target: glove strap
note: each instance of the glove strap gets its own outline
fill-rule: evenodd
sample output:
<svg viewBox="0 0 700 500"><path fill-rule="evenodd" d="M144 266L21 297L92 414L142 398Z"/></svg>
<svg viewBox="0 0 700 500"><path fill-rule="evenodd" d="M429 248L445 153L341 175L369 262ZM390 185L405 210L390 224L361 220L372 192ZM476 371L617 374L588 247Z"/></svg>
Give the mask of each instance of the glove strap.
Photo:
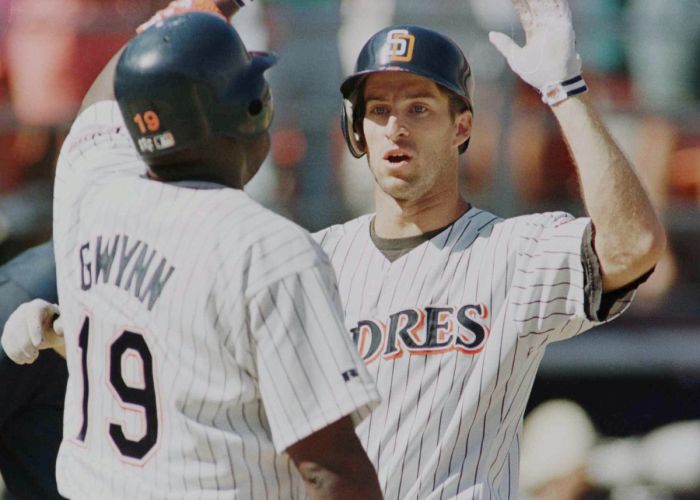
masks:
<svg viewBox="0 0 700 500"><path fill-rule="evenodd" d="M574 77L561 82L550 83L542 87L539 91L543 102L551 106L555 105L574 95L580 94L588 91L588 87L580 74Z"/></svg>

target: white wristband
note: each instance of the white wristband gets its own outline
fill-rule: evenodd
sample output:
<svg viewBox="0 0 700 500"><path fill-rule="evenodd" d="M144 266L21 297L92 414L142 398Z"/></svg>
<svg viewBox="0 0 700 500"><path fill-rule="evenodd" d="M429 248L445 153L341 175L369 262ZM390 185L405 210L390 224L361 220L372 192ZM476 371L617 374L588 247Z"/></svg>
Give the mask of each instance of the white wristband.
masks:
<svg viewBox="0 0 700 500"><path fill-rule="evenodd" d="M588 87L580 74L574 77L561 82L550 83L544 86L540 90L541 98L544 103L552 106L559 103L571 96L586 92L588 92Z"/></svg>

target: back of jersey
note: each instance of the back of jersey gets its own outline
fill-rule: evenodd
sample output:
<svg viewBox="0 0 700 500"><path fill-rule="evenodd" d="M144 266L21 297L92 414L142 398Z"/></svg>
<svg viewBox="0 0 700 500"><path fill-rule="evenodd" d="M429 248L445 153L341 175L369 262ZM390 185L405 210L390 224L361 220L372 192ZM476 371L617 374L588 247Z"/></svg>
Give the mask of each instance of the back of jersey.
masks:
<svg viewBox="0 0 700 500"><path fill-rule="evenodd" d="M87 148L84 133L68 135L57 171L54 230L60 301L64 324L69 372L63 442L56 469L61 493L72 498L242 498L267 496L289 498L303 495L303 485L286 455L277 454L299 438L355 409L330 410L326 421L299 424L293 413L306 405L302 395L291 410L285 407L292 398L280 381L281 397L270 396L271 381L295 379L284 337L269 350L255 332L264 321L271 332L279 331L269 310L276 302L258 293L288 274L325 265L300 229L256 204L241 191L210 185L174 185L151 181L136 172L143 169L123 128L109 129L110 120L103 116L117 107L104 102L91 111L100 131ZM91 176L91 163L99 163L106 177ZM270 350L282 352L282 360L271 359Z"/></svg>

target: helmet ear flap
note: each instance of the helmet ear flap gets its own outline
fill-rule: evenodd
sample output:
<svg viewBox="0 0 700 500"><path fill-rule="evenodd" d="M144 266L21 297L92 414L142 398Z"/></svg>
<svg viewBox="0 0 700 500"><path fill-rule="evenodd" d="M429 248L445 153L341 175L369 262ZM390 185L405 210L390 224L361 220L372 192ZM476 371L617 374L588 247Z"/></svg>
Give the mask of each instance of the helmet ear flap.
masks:
<svg viewBox="0 0 700 500"><path fill-rule="evenodd" d="M348 99L343 99L343 106L341 114L341 126L343 134L351 154L356 158L360 158L366 154L366 148L363 137L357 130L355 126L355 114L352 102Z"/></svg>

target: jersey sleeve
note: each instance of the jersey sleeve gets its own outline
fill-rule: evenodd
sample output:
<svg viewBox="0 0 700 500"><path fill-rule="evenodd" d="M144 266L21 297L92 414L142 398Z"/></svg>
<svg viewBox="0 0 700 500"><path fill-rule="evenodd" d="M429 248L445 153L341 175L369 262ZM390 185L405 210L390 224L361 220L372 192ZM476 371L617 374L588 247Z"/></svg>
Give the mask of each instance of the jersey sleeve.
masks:
<svg viewBox="0 0 700 500"><path fill-rule="evenodd" d="M85 205L90 195L98 197L99 188L106 185L123 176L137 176L145 173L147 167L141 160L125 127L122 116L116 101L100 101L82 111L74 122L62 146L56 168L53 207L53 229L59 276L61 272L60 259L71 250L66 245L72 241L77 230L81 207Z"/></svg>
<svg viewBox="0 0 700 500"><path fill-rule="evenodd" d="M335 226L331 226L320 230L310 234L315 242L319 244L322 248L326 240L331 236L331 235Z"/></svg>
<svg viewBox="0 0 700 500"><path fill-rule="evenodd" d="M592 251L590 218L575 218L562 212L533 215L520 220L523 229L520 233L519 253L513 283L515 294L511 305L515 308L514 316L520 335L545 334L551 340L559 340L576 335L598 324L614 319L628 307L634 294L634 289L619 296L604 314L599 317L595 312L602 293L602 282L596 256Z"/></svg>
<svg viewBox="0 0 700 500"><path fill-rule="evenodd" d="M116 176L127 175L140 175L146 172L146 168L137 152L125 126L117 101L100 101L83 110L74 122L62 146L56 172L57 195L74 191L86 186L94 187L109 182Z"/></svg>
<svg viewBox="0 0 700 500"><path fill-rule="evenodd" d="M339 300L332 270L327 264L312 266L278 280L259 291L249 302L250 327L254 345L260 393L268 416L274 445L279 452L346 415L350 415L356 423L373 409L380 399L374 384L341 321Z"/></svg>

